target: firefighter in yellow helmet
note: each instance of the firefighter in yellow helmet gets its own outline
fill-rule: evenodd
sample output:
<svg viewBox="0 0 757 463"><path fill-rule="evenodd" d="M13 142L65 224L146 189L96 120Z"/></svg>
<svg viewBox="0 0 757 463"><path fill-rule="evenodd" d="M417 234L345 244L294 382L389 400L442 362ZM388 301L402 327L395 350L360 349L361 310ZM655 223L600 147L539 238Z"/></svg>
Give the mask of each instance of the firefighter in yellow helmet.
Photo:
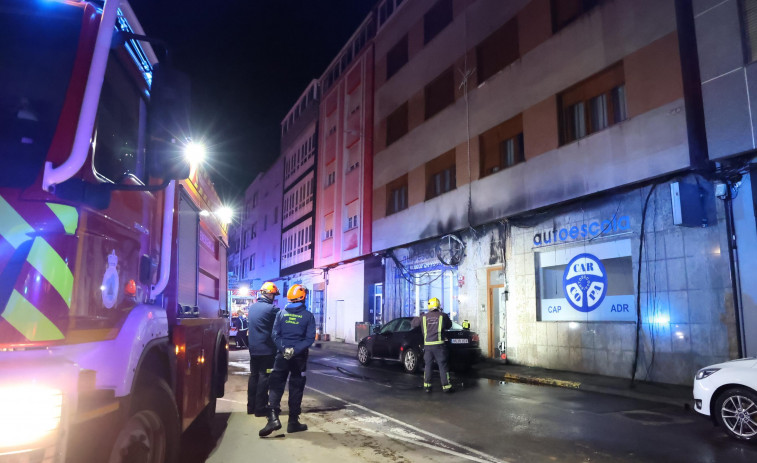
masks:
<svg viewBox="0 0 757 463"><path fill-rule="evenodd" d="M448 315L444 313L440 310L441 306L439 299L435 297L428 299L428 312L414 318L412 324L412 328L422 327L424 343L424 360L425 364L424 375L424 390L428 393L432 392L431 380L433 361L436 360L439 370L442 388L444 392L450 393L454 391L450 382L448 370L448 354L446 346L443 339L443 331L452 327L452 323Z"/></svg>
<svg viewBox="0 0 757 463"><path fill-rule="evenodd" d="M279 309L273 304L276 296L280 294L276 285L271 282L265 282L259 290L257 300L250 308L248 315L249 328L250 376L248 380L247 413L260 417L268 416L267 406L270 376L272 371L276 352L276 348L272 338L273 325Z"/></svg>
<svg viewBox="0 0 757 463"><path fill-rule="evenodd" d="M278 313L273 328L273 338L277 351L270 383L270 388L268 402L269 413L267 425L259 431L259 436L264 437L281 428L279 417L281 399L288 377L289 381L289 419L287 429L288 434L308 430L307 425L300 423L299 418L301 411L301 405L306 379L305 375L309 350L315 339L315 320L313 314L306 309L305 302L307 291L302 285L294 284L287 293L289 303Z"/></svg>

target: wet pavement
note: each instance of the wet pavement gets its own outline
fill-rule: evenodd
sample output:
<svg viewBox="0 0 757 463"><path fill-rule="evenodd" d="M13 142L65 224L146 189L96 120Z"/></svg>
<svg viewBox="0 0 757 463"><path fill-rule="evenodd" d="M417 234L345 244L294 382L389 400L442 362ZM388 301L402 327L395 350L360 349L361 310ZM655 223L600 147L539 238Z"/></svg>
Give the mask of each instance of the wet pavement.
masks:
<svg viewBox="0 0 757 463"><path fill-rule="evenodd" d="M663 394L661 400L646 400L567 387L552 387L479 377L481 368L466 376L453 375L453 383L458 390L455 394L442 394L436 378L432 395L423 393L421 375L406 375L398 363L376 361L367 367L360 366L348 351L322 347L311 351L302 420L312 428L308 432L293 434L275 433L267 439L257 438L257 431L265 425L265 419L245 415L246 383L249 372L249 357L245 351L233 351L226 398L219 400L217 417L211 432L192 429L185 433L183 462L227 462L256 460L259 455L268 463L277 461L330 462L336 461L395 462L455 461L508 462L757 462L757 444L734 441L704 418ZM286 409L281 421L286 428ZM682 394L685 388L681 388L673 397Z"/></svg>

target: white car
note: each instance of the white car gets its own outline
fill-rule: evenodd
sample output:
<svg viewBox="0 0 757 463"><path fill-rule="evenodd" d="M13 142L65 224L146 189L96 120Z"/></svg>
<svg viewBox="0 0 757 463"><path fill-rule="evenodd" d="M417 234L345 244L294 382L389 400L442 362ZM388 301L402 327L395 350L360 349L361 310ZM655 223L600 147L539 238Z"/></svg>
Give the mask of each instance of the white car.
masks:
<svg viewBox="0 0 757 463"><path fill-rule="evenodd" d="M695 376L693 391L696 411L704 415L710 416L723 426L732 437L743 440L757 440L757 358L746 358L713 365L700 369Z"/></svg>

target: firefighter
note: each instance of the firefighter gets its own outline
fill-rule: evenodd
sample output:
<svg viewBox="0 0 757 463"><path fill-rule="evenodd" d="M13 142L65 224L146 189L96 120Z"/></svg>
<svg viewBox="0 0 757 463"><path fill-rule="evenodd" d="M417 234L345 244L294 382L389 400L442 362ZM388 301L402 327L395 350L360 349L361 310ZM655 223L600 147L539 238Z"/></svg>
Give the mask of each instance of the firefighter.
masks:
<svg viewBox="0 0 757 463"><path fill-rule="evenodd" d="M425 364L424 377L424 390L428 393L432 392L431 384L431 380L433 361L436 360L438 367L443 391L447 393L455 392L450 382L447 363L448 357L447 349L442 336L443 331L452 327L452 323L447 314L440 310L440 302L438 298L434 297L428 300L428 312L412 319L412 328L422 327L424 343L424 360Z"/></svg>
<svg viewBox="0 0 757 463"><path fill-rule="evenodd" d="M309 350L315 339L315 320L313 314L306 309L305 302L307 291L302 285L294 284L287 293L287 297L290 302L277 315L273 329L273 339L277 349L277 353L270 382L269 400L268 404L269 410L268 421L265 427L259 431L259 436L264 437L281 428L279 417L280 409L280 402L289 376L289 419L287 429L288 434L308 430L307 425L300 423L299 418L301 411L301 405L306 379L305 375Z"/></svg>
<svg viewBox="0 0 757 463"><path fill-rule="evenodd" d="M248 382L247 401L247 413L260 417L268 416L267 406L270 374L273 370L276 348L272 338L273 325L279 309L274 304L275 297L280 294L276 285L271 282L265 282L260 289L257 301L250 307L248 315L249 329L250 375Z"/></svg>

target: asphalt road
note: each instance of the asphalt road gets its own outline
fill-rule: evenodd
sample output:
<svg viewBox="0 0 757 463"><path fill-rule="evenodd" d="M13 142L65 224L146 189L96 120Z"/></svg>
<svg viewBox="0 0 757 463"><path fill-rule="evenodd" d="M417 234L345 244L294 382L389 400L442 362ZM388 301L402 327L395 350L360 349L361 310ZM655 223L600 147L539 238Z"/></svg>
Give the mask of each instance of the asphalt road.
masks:
<svg viewBox="0 0 757 463"><path fill-rule="evenodd" d="M510 383L453 375L456 394L443 394L436 377L432 395L422 392L422 376L404 374L399 364L376 362L367 367L360 366L355 359L311 349L307 384L301 420L310 426L310 431L294 434L275 433L264 440L256 432L265 425L265 419L246 415L246 383L249 372L249 357L245 351L232 352L230 373L226 396L218 401L217 416L211 432L190 428L184 436L182 462L333 462L466 462L727 462L757 462L757 443L737 443L696 413L669 405L568 389ZM283 401L282 423L286 429L286 395Z"/></svg>

